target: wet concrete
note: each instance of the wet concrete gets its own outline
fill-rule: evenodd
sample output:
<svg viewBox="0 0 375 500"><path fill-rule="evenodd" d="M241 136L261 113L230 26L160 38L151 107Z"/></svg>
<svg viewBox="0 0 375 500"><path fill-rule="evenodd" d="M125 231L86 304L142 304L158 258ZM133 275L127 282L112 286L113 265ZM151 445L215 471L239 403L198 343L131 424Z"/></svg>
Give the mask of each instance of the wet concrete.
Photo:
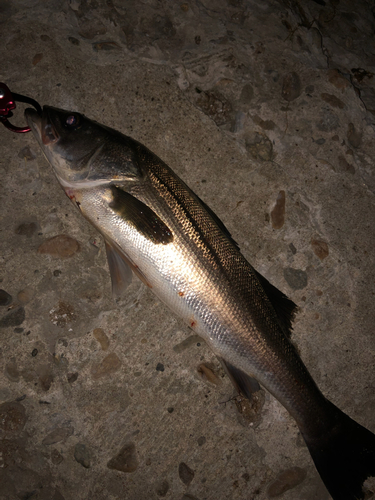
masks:
<svg viewBox="0 0 375 500"><path fill-rule="evenodd" d="M250 263L299 305L293 338L316 381L328 398L370 430L375 431L375 322L374 139L375 123L374 10L372 2L284 0L171 2L3 0L0 11L2 58L0 77L15 92L27 94L44 104L77 110L140 141L165 160L224 221ZM80 216L63 193L31 134L19 135L1 129L0 289L0 499L12 500L29 498L54 500L113 499L242 499L329 500L293 419L267 392L252 406L237 396L212 352L136 279L122 300L112 301L103 240ZM15 124L24 124L21 104L12 118Z"/></svg>

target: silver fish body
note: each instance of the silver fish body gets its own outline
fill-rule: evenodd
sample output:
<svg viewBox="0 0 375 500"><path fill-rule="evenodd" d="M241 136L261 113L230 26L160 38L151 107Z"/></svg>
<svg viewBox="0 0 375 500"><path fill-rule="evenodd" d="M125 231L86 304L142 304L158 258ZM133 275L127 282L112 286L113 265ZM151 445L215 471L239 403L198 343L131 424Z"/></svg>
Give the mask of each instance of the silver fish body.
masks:
<svg viewBox="0 0 375 500"><path fill-rule="evenodd" d="M76 113L45 107L41 118L31 110L26 111L27 120L66 193L85 218L97 228L105 239L114 290L120 293L129 280L129 268L176 314L206 341L225 366L232 380L241 391L250 397L255 379L279 400L296 420L321 475L333 497L342 500L359 498L361 484L368 475L375 474L375 436L353 421L328 401L321 393L305 367L289 338L295 305L254 270L242 255L220 220L186 185L168 166L141 144L117 132L95 123ZM343 462L339 451L328 452L325 448L334 449L333 440L348 433L357 435L356 441L367 440L367 451L353 449L354 444L348 443L349 455L355 453L361 469L349 485L339 486L338 474L326 465L327 457L331 453L330 461Z"/></svg>

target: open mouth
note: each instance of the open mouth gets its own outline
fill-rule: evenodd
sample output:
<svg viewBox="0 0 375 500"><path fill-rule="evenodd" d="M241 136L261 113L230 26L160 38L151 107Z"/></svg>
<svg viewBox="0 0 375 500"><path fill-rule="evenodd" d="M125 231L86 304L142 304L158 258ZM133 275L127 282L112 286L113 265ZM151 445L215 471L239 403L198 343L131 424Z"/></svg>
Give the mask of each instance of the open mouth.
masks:
<svg viewBox="0 0 375 500"><path fill-rule="evenodd" d="M48 111L44 106L42 116L39 115L35 110L31 108L27 108L25 111L25 116L28 123L30 127L38 139L46 146L54 143L58 140L59 136L48 115Z"/></svg>

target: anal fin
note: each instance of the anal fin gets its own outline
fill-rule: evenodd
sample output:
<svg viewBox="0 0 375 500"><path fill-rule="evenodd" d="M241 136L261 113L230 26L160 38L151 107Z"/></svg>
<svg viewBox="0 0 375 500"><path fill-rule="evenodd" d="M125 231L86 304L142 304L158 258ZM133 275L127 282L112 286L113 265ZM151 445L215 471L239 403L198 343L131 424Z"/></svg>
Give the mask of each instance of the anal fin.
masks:
<svg viewBox="0 0 375 500"><path fill-rule="evenodd" d="M218 357L219 360L222 364L225 370L232 382L236 389L240 392L247 398L251 401L253 393L254 393L260 390L260 386L257 380L231 364L227 361L222 358Z"/></svg>

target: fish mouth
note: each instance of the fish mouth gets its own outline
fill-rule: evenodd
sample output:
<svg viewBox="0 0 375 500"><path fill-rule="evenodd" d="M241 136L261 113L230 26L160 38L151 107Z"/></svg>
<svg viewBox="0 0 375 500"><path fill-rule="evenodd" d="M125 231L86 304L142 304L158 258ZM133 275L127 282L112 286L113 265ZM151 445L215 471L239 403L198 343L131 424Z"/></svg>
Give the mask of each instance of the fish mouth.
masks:
<svg viewBox="0 0 375 500"><path fill-rule="evenodd" d="M34 134L37 138L40 143L46 146L56 143L59 138L59 135L50 118L48 111L48 107L44 106L42 115L39 115L35 110L31 108L27 108L25 111L25 117L27 121L29 126Z"/></svg>

